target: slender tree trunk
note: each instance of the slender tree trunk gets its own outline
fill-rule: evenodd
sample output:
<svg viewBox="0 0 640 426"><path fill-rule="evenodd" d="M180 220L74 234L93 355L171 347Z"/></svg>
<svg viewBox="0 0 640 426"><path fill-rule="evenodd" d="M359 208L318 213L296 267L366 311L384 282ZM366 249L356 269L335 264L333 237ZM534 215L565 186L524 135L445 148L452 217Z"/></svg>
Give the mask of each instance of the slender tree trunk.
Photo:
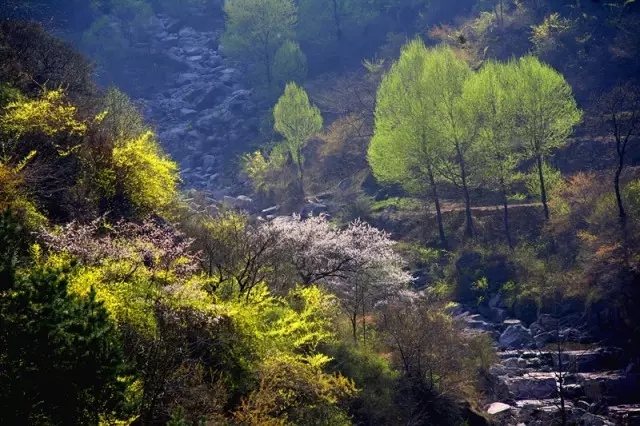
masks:
<svg viewBox="0 0 640 426"><path fill-rule="evenodd" d="M547 202L547 197L544 178L543 173L543 161L542 156L540 153L537 157L537 162L539 178L541 194L541 198L543 205L545 220L549 220L550 215L549 214L549 210Z"/></svg>
<svg viewBox="0 0 640 426"><path fill-rule="evenodd" d="M304 178L304 169L302 165L302 164L299 163L298 166L299 171L300 189L301 195L304 200L305 195Z"/></svg>
<svg viewBox="0 0 640 426"><path fill-rule="evenodd" d="M624 208L620 190L620 178L624 165L624 152L619 152L618 154L619 160L618 166L615 172L614 181L614 185L617 204L618 206L620 222L624 224L626 220L626 212Z"/></svg>
<svg viewBox="0 0 640 426"><path fill-rule="evenodd" d="M440 206L439 197L437 189L437 186L431 165L428 168L430 186L431 186L432 197L435 205L440 240L443 247L447 248L447 242L444 229L442 216Z"/></svg>
<svg viewBox="0 0 640 426"><path fill-rule="evenodd" d="M460 148L456 145L457 156L460 169L465 202L466 231L468 237L472 239L474 234L473 229L469 190L467 182L466 164Z"/></svg>
<svg viewBox="0 0 640 426"><path fill-rule="evenodd" d="M342 35L341 20L339 8L338 4L338 0L333 0L333 4L334 18L336 26L336 33L337 41L341 41L342 39Z"/></svg>
<svg viewBox="0 0 640 426"><path fill-rule="evenodd" d="M362 306L362 317L363 337L363 345L367 346L366 345L366 323L365 306L365 302L363 299Z"/></svg>
<svg viewBox="0 0 640 426"><path fill-rule="evenodd" d="M509 222L508 207L508 202L507 191L504 182L501 183L502 188L503 204L504 214L503 219L506 238L510 249L513 249L513 244L510 232Z"/></svg>
<svg viewBox="0 0 640 426"><path fill-rule="evenodd" d="M357 347L358 342L357 339L357 305L352 314L352 317L350 318L352 327L352 331L354 343Z"/></svg>
<svg viewBox="0 0 640 426"><path fill-rule="evenodd" d="M302 161L302 149L297 147L296 152L296 157L298 158L293 160L296 166L299 183L299 190L301 199L304 201L305 197L304 178L305 180L304 171L304 167Z"/></svg>

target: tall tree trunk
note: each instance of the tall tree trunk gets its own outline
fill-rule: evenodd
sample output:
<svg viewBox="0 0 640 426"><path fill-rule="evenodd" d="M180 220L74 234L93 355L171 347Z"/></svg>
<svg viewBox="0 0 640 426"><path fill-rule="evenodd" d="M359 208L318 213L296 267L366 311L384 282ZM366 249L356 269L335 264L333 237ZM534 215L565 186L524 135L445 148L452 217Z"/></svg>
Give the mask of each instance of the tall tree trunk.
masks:
<svg viewBox="0 0 640 426"><path fill-rule="evenodd" d="M365 305L365 301L363 298L362 305L362 317L363 337L363 345L366 345L366 324Z"/></svg>
<svg viewBox="0 0 640 426"><path fill-rule="evenodd" d="M503 202L504 214L503 219L506 238L510 249L513 249L513 244L510 232L509 222L508 209L508 202L507 191L504 182L501 183L502 189Z"/></svg>
<svg viewBox="0 0 640 426"><path fill-rule="evenodd" d="M333 6L334 18L336 26L336 33L337 41L341 41L342 39L342 35L341 18L338 4L338 0L333 0Z"/></svg>
<svg viewBox="0 0 640 426"><path fill-rule="evenodd" d="M616 199L618 207L620 220L623 225L626 220L626 212L624 208L620 190L620 178L624 165L624 152L618 152L619 161L618 166L616 169L614 179L614 184Z"/></svg>
<svg viewBox="0 0 640 426"><path fill-rule="evenodd" d="M537 162L539 178L541 194L541 198L543 205L545 220L549 220L550 215L549 214L549 210L547 202L547 197L544 178L543 173L543 159L541 153L537 157Z"/></svg>
<svg viewBox="0 0 640 426"><path fill-rule="evenodd" d="M473 229L472 216L471 211L470 198L467 181L466 164L463 156L459 146L456 144L456 150L460 169L465 202L466 231L468 237L472 239L474 234Z"/></svg>
<svg viewBox="0 0 640 426"><path fill-rule="evenodd" d="M354 343L357 347L358 342L357 339L357 305L354 310L350 319L351 320L353 339L354 339Z"/></svg>
<svg viewBox="0 0 640 426"><path fill-rule="evenodd" d="M437 189L437 185L435 179L431 165L428 168L430 187L431 185L432 198L434 202L436 210L436 214L439 232L439 235L442 246L446 248L447 246L447 242L444 230L443 221L440 206L439 197Z"/></svg>
<svg viewBox="0 0 640 426"><path fill-rule="evenodd" d="M299 181L299 189L301 198L304 202L305 196L304 180L305 178L304 173L304 169L302 157L302 149L297 149L297 161L294 160L296 164L297 168L297 172Z"/></svg>

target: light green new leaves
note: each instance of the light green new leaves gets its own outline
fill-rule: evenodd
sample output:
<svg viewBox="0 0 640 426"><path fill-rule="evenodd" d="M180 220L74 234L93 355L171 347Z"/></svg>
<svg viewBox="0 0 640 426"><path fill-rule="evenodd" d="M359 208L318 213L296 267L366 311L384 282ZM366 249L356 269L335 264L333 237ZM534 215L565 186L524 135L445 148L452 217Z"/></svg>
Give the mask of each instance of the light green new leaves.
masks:
<svg viewBox="0 0 640 426"><path fill-rule="evenodd" d="M374 136L369 146L368 159L374 174L379 181L389 183L400 183L409 191L420 191L424 189L429 173L441 160L445 155L445 148L440 139L442 131L439 127L443 120L445 112L437 101L442 89L437 87L436 80L445 78L440 74L444 71L439 62L441 57L448 58L450 52L447 48L427 49L421 40L413 40L403 48L400 58L384 78L379 88L375 116L375 127Z"/></svg>
<svg viewBox="0 0 640 426"><path fill-rule="evenodd" d="M468 109L476 114L477 132L477 148L474 152L482 165L480 169L481 177L484 182L502 186L508 185L515 177L514 170L520 159L515 149L518 136L516 124L518 108L518 97L514 87L518 78L515 67L513 63L505 64L494 62L487 62L478 72L474 74L465 82L463 94L463 103L467 105Z"/></svg>
<svg viewBox="0 0 640 426"><path fill-rule="evenodd" d="M323 122L322 117L318 108L310 104L307 93L301 88L294 83L289 83L286 87L284 93L280 98L274 108L275 130L285 137L290 152L295 163L300 166L304 161L302 154L302 149L308 140L322 129Z"/></svg>
<svg viewBox="0 0 640 426"><path fill-rule="evenodd" d="M576 125L580 122L582 115L573 96L571 87L561 74L548 65L541 62L534 56L527 56L520 59L515 65L516 71L519 77L513 89L518 97L518 119L523 147L528 154L538 156L548 154L551 150L563 146Z"/></svg>

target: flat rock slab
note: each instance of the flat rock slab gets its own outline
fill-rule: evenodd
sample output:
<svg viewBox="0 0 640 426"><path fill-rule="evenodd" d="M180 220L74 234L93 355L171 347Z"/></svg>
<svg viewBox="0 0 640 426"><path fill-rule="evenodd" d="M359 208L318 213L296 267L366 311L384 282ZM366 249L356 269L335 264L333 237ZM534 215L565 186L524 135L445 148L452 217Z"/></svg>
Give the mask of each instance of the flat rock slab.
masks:
<svg viewBox="0 0 640 426"><path fill-rule="evenodd" d="M495 402L491 404L490 404L486 411L487 411L488 414L495 414L502 413L506 411L509 411L515 407L513 407L507 404L499 402Z"/></svg>

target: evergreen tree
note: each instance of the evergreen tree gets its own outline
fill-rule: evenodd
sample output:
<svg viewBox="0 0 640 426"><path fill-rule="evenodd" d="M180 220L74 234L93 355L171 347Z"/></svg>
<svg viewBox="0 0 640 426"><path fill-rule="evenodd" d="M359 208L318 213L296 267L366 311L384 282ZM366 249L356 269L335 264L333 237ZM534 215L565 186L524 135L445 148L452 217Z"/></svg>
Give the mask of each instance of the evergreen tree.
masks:
<svg viewBox="0 0 640 426"><path fill-rule="evenodd" d="M111 416L122 412L126 383L118 378L124 371L119 335L102 304L95 300L95 293L91 292L87 298L78 298L67 293L66 271L36 268L25 275L11 274L9 288L0 294L0 384L0 407L0 424L71 424L97 425L101 415Z"/></svg>

